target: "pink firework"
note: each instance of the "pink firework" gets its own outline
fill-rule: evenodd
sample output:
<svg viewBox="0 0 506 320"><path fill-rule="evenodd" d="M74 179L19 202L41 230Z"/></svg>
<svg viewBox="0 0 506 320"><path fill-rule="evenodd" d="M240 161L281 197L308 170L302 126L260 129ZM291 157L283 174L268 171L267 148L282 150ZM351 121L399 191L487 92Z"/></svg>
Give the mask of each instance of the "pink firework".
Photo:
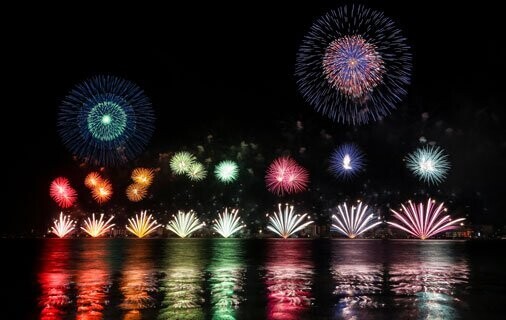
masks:
<svg viewBox="0 0 506 320"><path fill-rule="evenodd" d="M391 210L400 223L388 222L388 224L407 232L415 237L425 240L439 233L455 229L459 227L457 224L466 218L461 218L454 220L451 219L450 215L440 215L444 212L447 212L447 209L443 207L444 203L437 205L435 200L429 199L425 208L423 202L416 205L409 200L406 207L403 203L401 208L398 212L392 209Z"/></svg>
<svg viewBox="0 0 506 320"><path fill-rule="evenodd" d="M307 188L309 177L308 171L297 163L297 162L289 157L281 157L274 160L267 170L265 178L267 189L271 192L281 196L286 193L287 194L302 192Z"/></svg>
<svg viewBox="0 0 506 320"><path fill-rule="evenodd" d="M62 208L67 208L72 206L77 199L77 195L76 191L72 188L68 179L64 177L58 177L51 182L50 189L50 195L55 202Z"/></svg>

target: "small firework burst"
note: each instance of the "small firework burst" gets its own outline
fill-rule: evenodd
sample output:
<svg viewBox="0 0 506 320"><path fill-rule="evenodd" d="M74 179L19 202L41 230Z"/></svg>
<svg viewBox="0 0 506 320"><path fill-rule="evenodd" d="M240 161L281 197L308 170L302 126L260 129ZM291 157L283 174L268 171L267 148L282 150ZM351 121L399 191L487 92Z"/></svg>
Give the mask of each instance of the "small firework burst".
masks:
<svg viewBox="0 0 506 320"><path fill-rule="evenodd" d="M147 187L143 185L138 183L134 183L134 184L129 185L126 190L126 194L128 199L133 202L138 202L142 200L146 197L147 193Z"/></svg>
<svg viewBox="0 0 506 320"><path fill-rule="evenodd" d="M61 212L58 220L54 220L54 225L55 226L51 227L51 232L53 233L60 238L62 238L69 234L69 233L75 229L75 221L71 219L69 215L63 215L63 212Z"/></svg>
<svg viewBox="0 0 506 320"><path fill-rule="evenodd" d="M416 150L407 156L406 161L406 165L409 170L422 181L427 183L436 185L441 183L446 177L450 168L450 163L448 160L448 156L442 148L435 146L426 146Z"/></svg>
<svg viewBox="0 0 506 320"><path fill-rule="evenodd" d="M154 177L154 170L149 168L137 168L133 170L131 177L134 182L142 185L147 186L151 185L152 182Z"/></svg>
<svg viewBox="0 0 506 320"><path fill-rule="evenodd" d="M98 204L102 204L110 200L112 196L113 192L112 184L107 179L103 179L97 186L92 189L92 196Z"/></svg>
<svg viewBox="0 0 506 320"><path fill-rule="evenodd" d="M216 166L215 170L215 174L218 180L224 183L228 183L232 182L236 180L238 176L239 168L236 162L226 160L221 162Z"/></svg>
<svg viewBox="0 0 506 320"><path fill-rule="evenodd" d="M115 224L111 223L115 216L111 216L108 220L103 220L104 214L100 214L100 218L97 220L94 213L93 213L91 218L87 218L84 222L85 226L80 228L92 237L98 237L103 235L112 228Z"/></svg>
<svg viewBox="0 0 506 320"><path fill-rule="evenodd" d="M330 160L330 170L337 178L344 179L348 179L356 175L365 168L365 157L362 151L354 144L345 144L335 149L335 150L332 154Z"/></svg>
<svg viewBox="0 0 506 320"><path fill-rule="evenodd" d="M91 189L96 187L102 180L102 179L101 175L97 172L90 172L86 177L84 182L85 186Z"/></svg>
<svg viewBox="0 0 506 320"><path fill-rule="evenodd" d="M192 163L188 169L187 173L186 173L190 180L195 181L200 181L204 179L207 175L207 173L204 167L201 163L195 162L196 163Z"/></svg>
<svg viewBox="0 0 506 320"><path fill-rule="evenodd" d="M170 167L173 173L177 175L182 175L187 174L192 164L193 164L197 161L196 160L195 156L188 152L178 152L171 158L170 163Z"/></svg>
<svg viewBox="0 0 506 320"><path fill-rule="evenodd" d="M267 189L271 192L281 196L285 194L289 194L298 193L306 190L309 179L309 175L306 169L299 165L296 161L289 157L281 157L274 160L268 168L265 178Z"/></svg>
<svg viewBox="0 0 506 320"><path fill-rule="evenodd" d="M142 238L154 232L157 228L161 227L151 215L147 215L147 210L141 211L140 215L135 214L135 218L128 218L129 223L126 227L127 230L139 238Z"/></svg>
<svg viewBox="0 0 506 320"><path fill-rule="evenodd" d="M72 188L68 179L64 177L58 177L51 182L50 189L50 195L53 200L62 208L68 208L72 206L75 202L77 198L77 192Z"/></svg>

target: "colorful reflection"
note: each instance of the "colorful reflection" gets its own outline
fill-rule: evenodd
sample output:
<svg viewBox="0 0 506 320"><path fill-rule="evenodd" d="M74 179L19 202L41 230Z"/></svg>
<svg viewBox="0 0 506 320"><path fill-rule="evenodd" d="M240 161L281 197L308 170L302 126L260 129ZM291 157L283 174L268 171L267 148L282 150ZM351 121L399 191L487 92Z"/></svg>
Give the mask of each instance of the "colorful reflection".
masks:
<svg viewBox="0 0 506 320"><path fill-rule="evenodd" d="M71 269L69 265L71 248L69 239L48 239L44 244L42 252L40 272L38 274L38 281L40 286L41 292L39 299L39 305L42 309L41 310L39 319L44 320L56 320L63 319L69 313L72 303L72 299L69 292L72 279Z"/></svg>
<svg viewBox="0 0 506 320"><path fill-rule="evenodd" d="M124 320L137 320L143 318L143 313L152 308L156 307L157 302L155 297L158 292L158 279L156 271L154 267L154 259L150 249L150 241L140 241L132 240L128 242L128 248L125 255L123 264L122 277L120 281L120 290L123 296L123 301L119 307L124 310Z"/></svg>
<svg viewBox="0 0 506 320"><path fill-rule="evenodd" d="M110 253L107 247L109 241L100 239L94 240L90 240L81 242L82 246L79 257L76 278L77 300L77 320L99 320L104 319L104 310L109 301L108 294L112 284L111 273L107 260Z"/></svg>
<svg viewBox="0 0 506 320"><path fill-rule="evenodd" d="M205 315L201 307L205 303L203 286L204 282L204 263L205 251L203 247L204 239L172 239L167 242L167 247L165 251L165 270L166 276L161 285L161 289L164 295L158 319L191 319L193 320L204 319Z"/></svg>
<svg viewBox="0 0 506 320"><path fill-rule="evenodd" d="M243 286L245 279L246 267L244 263L244 251L242 248L243 243L237 239L213 239L212 248L212 259L209 267L210 275L209 286L210 284L212 311L212 319L221 320L233 320L237 318L236 311L243 299Z"/></svg>
<svg viewBox="0 0 506 320"><path fill-rule="evenodd" d="M311 242L295 239L282 241L273 239L268 242L267 256L265 268L265 281L267 293L267 319L274 319L291 320L300 319L306 310L307 312L312 303L312 285L314 270L312 256L307 254L311 252Z"/></svg>

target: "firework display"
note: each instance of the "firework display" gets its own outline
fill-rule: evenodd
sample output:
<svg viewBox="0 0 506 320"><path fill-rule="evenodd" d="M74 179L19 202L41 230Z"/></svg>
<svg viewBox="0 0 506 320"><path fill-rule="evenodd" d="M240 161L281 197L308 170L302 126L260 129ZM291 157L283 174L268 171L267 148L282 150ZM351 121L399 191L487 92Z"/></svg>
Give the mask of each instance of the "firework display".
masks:
<svg viewBox="0 0 506 320"><path fill-rule="evenodd" d="M188 169L186 174L190 180L195 181L200 181L204 179L207 175L207 173L204 167L201 163L195 162L190 165Z"/></svg>
<svg viewBox="0 0 506 320"><path fill-rule="evenodd" d="M80 159L95 165L114 166L135 158L144 150L154 130L154 114L149 100L138 86L127 80L115 76L99 75L86 80L75 86L63 100L61 104L58 116L58 131L66 147Z"/></svg>
<svg viewBox="0 0 506 320"><path fill-rule="evenodd" d="M98 204L102 204L110 200L112 196L113 192L112 185L107 179L102 179L97 185L97 186L92 189L92 196L94 199Z"/></svg>
<svg viewBox="0 0 506 320"><path fill-rule="evenodd" d="M167 229L173 232L180 237L183 238L190 236L194 232L201 228L206 224L200 223L198 217L197 219L196 214L193 210L187 211L189 212L178 211L177 215L173 215L172 220L167 224Z"/></svg>
<svg viewBox="0 0 506 320"><path fill-rule="evenodd" d="M187 174L192 164L193 164L197 161L196 160L195 156L188 152L178 152L171 158L170 163L170 167L173 173L177 175L182 175Z"/></svg>
<svg viewBox="0 0 506 320"><path fill-rule="evenodd" d="M97 172L90 172L86 177L84 182L85 186L91 189L95 188L102 180L102 179L101 175Z"/></svg>
<svg viewBox="0 0 506 320"><path fill-rule="evenodd" d="M381 223L373 213L369 213L367 205L363 205L362 201L358 201L358 206L352 206L349 209L345 201L342 205L338 205L338 211L336 215L332 215L332 219L337 223L332 225L332 227L344 235L352 239L373 228Z"/></svg>
<svg viewBox="0 0 506 320"><path fill-rule="evenodd" d="M134 184L129 185L126 190L126 195L129 200L133 202L138 202L142 200L146 197L147 193L147 187L143 185L138 183L134 183Z"/></svg>
<svg viewBox="0 0 506 320"><path fill-rule="evenodd" d="M344 144L335 149L331 156L330 161L330 170L336 178L344 179L348 179L356 175L365 168L365 157L362 151L354 144Z"/></svg>
<svg viewBox="0 0 506 320"><path fill-rule="evenodd" d="M142 238L154 232L158 228L162 226L156 223L158 222L153 218L151 214L147 216L147 210L143 210L145 211L141 211L140 215L135 214L135 218L129 218L128 220L129 224L126 227L127 230L139 238Z"/></svg>
<svg viewBox="0 0 506 320"><path fill-rule="evenodd" d="M417 238L424 240L443 232L455 229L459 227L459 223L465 220L465 218L461 218L453 220L451 219L450 215L443 215L448 211L444 207L444 203L437 204L436 201L429 198L426 205L421 202L418 204L414 204L410 199L406 205L402 204L399 211L391 210L398 222L386 222L389 224L408 233Z"/></svg>
<svg viewBox="0 0 506 320"><path fill-rule="evenodd" d="M231 236L238 231L246 226L240 223L240 218L238 215L238 209L232 209L230 213L228 212L228 208L225 208L225 211L222 213L220 213L218 219L214 221L213 228L221 235L225 238L227 238Z"/></svg>
<svg viewBox="0 0 506 320"><path fill-rule="evenodd" d="M75 229L75 221L71 219L69 215L63 215L63 212L61 212L58 220L54 220L53 224L53 228L52 226L50 231L60 238L62 238L69 234L69 233Z"/></svg>
<svg viewBox="0 0 506 320"><path fill-rule="evenodd" d="M115 216L111 216L108 220L103 220L104 214L100 214L100 218L97 220L94 213L93 213L91 218L88 217L84 222L84 227L81 226L80 228L92 237L98 237L103 235L112 228L115 224L111 223Z"/></svg>
<svg viewBox="0 0 506 320"><path fill-rule="evenodd" d="M306 213L301 215L294 212L294 206L285 204L284 212L281 204L278 204L278 212L274 212L273 216L269 216L269 224L267 229L273 232L286 239L287 238L311 224L314 222L310 220L304 222L304 218L309 219Z"/></svg>
<svg viewBox="0 0 506 320"><path fill-rule="evenodd" d="M152 182L154 177L154 171L153 169L145 168L137 168L132 171L132 173L131 177L134 182L142 185L147 186L151 185Z"/></svg>
<svg viewBox="0 0 506 320"><path fill-rule="evenodd" d="M306 169L299 165L296 161L289 157L281 157L274 160L268 168L265 178L267 189L271 192L280 196L287 194L299 193L306 189L309 181L309 175Z"/></svg>
<svg viewBox="0 0 506 320"><path fill-rule="evenodd" d="M406 86L410 83L411 63L411 54L406 41L393 21L381 12L360 5L342 7L330 11L316 20L304 38L297 55L295 74L299 90L306 101L319 112L338 122L349 124L361 124L380 119L390 113L406 94Z"/></svg>
<svg viewBox="0 0 506 320"><path fill-rule="evenodd" d="M216 166L215 170L215 174L218 180L224 183L228 183L232 182L236 180L238 176L239 168L236 162L226 160L221 162Z"/></svg>
<svg viewBox="0 0 506 320"><path fill-rule="evenodd" d="M68 179L64 177L58 177L51 182L50 189L50 195L53 200L62 208L68 208L72 206L75 202L77 198L77 192L72 188Z"/></svg>
<svg viewBox="0 0 506 320"><path fill-rule="evenodd" d="M409 170L422 181L427 183L436 185L441 183L446 177L450 168L450 163L448 160L448 156L442 148L435 146L427 146L418 149L406 157L406 165Z"/></svg>

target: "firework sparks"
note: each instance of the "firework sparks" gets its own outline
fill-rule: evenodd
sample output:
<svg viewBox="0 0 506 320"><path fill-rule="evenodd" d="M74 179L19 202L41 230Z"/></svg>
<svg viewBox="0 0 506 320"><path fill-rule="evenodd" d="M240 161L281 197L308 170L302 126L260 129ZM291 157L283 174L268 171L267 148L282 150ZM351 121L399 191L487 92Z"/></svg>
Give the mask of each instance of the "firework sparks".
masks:
<svg viewBox="0 0 506 320"><path fill-rule="evenodd" d="M53 200L62 208L68 208L72 206L75 202L77 198L77 192L72 188L68 179L63 177L58 177L51 182L50 189L50 195Z"/></svg>
<svg viewBox="0 0 506 320"><path fill-rule="evenodd" d="M189 170L192 164L193 164L197 161L196 160L195 156L188 152L179 152L174 155L170 161L170 167L173 173L177 175L182 175L188 173Z"/></svg>
<svg viewBox="0 0 506 320"><path fill-rule="evenodd" d="M128 199L133 202L138 202L142 200L146 197L147 193L147 188L143 185L138 183L134 183L134 184L129 185L126 190L126 194Z"/></svg>
<svg viewBox="0 0 506 320"><path fill-rule="evenodd" d="M406 207L403 203L399 211L391 210L400 223L392 222L387 223L410 234L413 236L423 240L427 239L440 233L458 228L458 223L465 220L465 218L461 218L453 220L451 219L450 215L442 215L442 213L447 212L447 209L443 207L445 203L436 204L436 201L429 198L425 207L422 202L416 205L409 200Z"/></svg>
<svg viewBox="0 0 506 320"><path fill-rule="evenodd" d="M137 168L133 170L131 177L134 182L140 184L144 186L148 186L152 183L154 176L154 171L153 169L145 168Z"/></svg>
<svg viewBox="0 0 506 320"><path fill-rule="evenodd" d="M51 227L51 232L53 233L60 238L62 238L69 234L69 233L75 229L75 221L71 220L70 216L65 215L61 212L58 220L54 220L54 225L55 226Z"/></svg>
<svg viewBox="0 0 506 320"><path fill-rule="evenodd" d="M294 160L289 157L281 157L274 160L267 170L265 178L267 189L271 192L279 195L296 193L304 191L307 187L309 178L308 172Z"/></svg>
<svg viewBox="0 0 506 320"><path fill-rule="evenodd" d="M215 170L215 174L218 180L225 183L229 183L234 181L237 179L239 170L238 166L235 162L231 161L222 161L216 166Z"/></svg>
<svg viewBox="0 0 506 320"><path fill-rule="evenodd" d="M301 215L294 213L294 206L286 204L283 212L282 204L278 204L278 212L274 212L274 216L269 216L269 225L267 229L277 234L286 239L287 238L311 224L314 222L310 220L303 223L304 218L310 219L307 213Z"/></svg>
<svg viewBox="0 0 506 320"><path fill-rule="evenodd" d="M102 204L110 200L112 196L113 192L112 186L110 182L106 179L103 179L96 187L92 189L92 196L98 204Z"/></svg>
<svg viewBox="0 0 506 320"><path fill-rule="evenodd" d="M100 174L97 172L90 172L86 177L84 182L85 186L91 189L95 188L98 184L102 182L102 178Z"/></svg>
<svg viewBox="0 0 506 320"><path fill-rule="evenodd" d="M421 180L427 183L436 185L442 182L446 177L450 168L450 163L448 160L448 156L442 148L435 146L427 146L418 149L406 157L406 165L409 170Z"/></svg>
<svg viewBox="0 0 506 320"><path fill-rule="evenodd" d="M92 237L97 237L101 236L111 229L115 224L110 223L114 218L114 216L111 216L107 221L103 220L104 214L101 214L99 219L98 220L95 218L95 214L93 213L91 218L88 217L84 222L85 226L80 228Z"/></svg>
<svg viewBox="0 0 506 320"><path fill-rule="evenodd" d="M187 176L193 181L200 181L204 179L207 175L207 173L203 165L200 163L196 162L191 164L189 168L188 167Z"/></svg>
<svg viewBox="0 0 506 320"><path fill-rule="evenodd" d="M152 216L151 213L148 217L146 209L145 211L141 211L140 215L135 214L135 218L128 218L129 223L126 227L127 230L139 238L142 238L154 232L157 228L161 227Z"/></svg>
<svg viewBox="0 0 506 320"><path fill-rule="evenodd" d="M225 208L225 211L219 215L218 219L214 221L214 225L213 228L225 238L227 238L246 226L240 224L240 218L238 215L238 209L233 209L229 214L227 208Z"/></svg>
<svg viewBox="0 0 506 320"><path fill-rule="evenodd" d="M167 228L168 229L178 235L179 237L184 238L188 236L192 233L201 228L206 224L200 223L198 218L197 218L195 213L191 210L188 212L178 211L177 215L173 215L173 219L168 223Z"/></svg>
<svg viewBox="0 0 506 320"><path fill-rule="evenodd" d="M333 228L352 239L382 223L376 219L372 213L368 214L368 205L363 206L361 201L358 201L358 206L352 206L349 209L346 203L338 206L338 211L337 215L332 215L332 219L336 221L337 224L332 224Z"/></svg>
<svg viewBox="0 0 506 320"><path fill-rule="evenodd" d="M361 150L354 144L344 144L337 148L332 154L330 160L330 170L337 178L348 179L356 175L364 169L365 163L365 157Z"/></svg>

